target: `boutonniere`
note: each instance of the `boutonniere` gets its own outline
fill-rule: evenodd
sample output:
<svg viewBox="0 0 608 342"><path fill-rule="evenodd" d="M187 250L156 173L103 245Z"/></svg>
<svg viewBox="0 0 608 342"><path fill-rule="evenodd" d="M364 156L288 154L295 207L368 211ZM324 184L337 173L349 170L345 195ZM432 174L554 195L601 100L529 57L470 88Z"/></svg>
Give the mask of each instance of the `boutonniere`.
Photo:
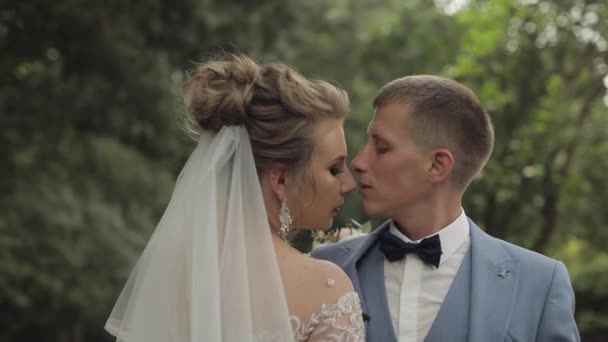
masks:
<svg viewBox="0 0 608 342"><path fill-rule="evenodd" d="M326 231L316 231L312 233L313 239L313 246L316 247L323 244L328 243L336 242L350 239L354 238L368 234L371 230L371 222L369 221L363 224L360 223L355 220L351 219L350 223L342 227L332 228Z"/></svg>

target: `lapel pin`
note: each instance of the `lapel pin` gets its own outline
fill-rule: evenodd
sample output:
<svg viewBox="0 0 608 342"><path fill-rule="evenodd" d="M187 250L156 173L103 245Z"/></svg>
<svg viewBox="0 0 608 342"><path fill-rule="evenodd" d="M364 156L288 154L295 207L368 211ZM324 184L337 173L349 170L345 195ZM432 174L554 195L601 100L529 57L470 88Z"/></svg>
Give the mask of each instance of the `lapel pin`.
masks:
<svg viewBox="0 0 608 342"><path fill-rule="evenodd" d="M509 276L510 272L509 270L504 269L500 269L498 273L498 276L502 277L500 278L505 278Z"/></svg>

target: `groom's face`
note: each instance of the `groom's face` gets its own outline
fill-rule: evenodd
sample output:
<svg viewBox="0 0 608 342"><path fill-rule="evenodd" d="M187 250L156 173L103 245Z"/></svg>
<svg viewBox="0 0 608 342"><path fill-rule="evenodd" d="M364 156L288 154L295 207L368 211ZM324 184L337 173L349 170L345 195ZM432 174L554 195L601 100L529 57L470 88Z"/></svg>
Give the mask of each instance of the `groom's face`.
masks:
<svg viewBox="0 0 608 342"><path fill-rule="evenodd" d="M418 203L428 197L430 192L430 187L425 177L427 168L430 167L429 161L414 142L407 127L407 105L398 103L384 105L378 108L368 128L368 140L356 157L352 160L352 167L359 177L359 188L363 201L363 208L367 215L394 218L404 210L411 209Z"/></svg>

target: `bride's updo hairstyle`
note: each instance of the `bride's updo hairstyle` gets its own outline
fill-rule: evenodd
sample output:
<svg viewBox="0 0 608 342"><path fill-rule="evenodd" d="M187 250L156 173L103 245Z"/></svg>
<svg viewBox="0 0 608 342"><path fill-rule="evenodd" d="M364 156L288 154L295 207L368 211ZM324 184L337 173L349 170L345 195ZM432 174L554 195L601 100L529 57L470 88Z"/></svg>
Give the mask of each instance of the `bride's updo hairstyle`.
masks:
<svg viewBox="0 0 608 342"><path fill-rule="evenodd" d="M315 124L327 118L344 119L349 110L349 101L347 93L324 81L306 78L290 67L282 64L259 64L247 57L231 55L224 60L206 62L199 65L192 73L184 88L186 108L198 129L217 132L224 126L245 125L251 142L256 166L259 175L265 172L272 163L277 162L282 163L295 170L303 170L310 160L315 144Z"/></svg>

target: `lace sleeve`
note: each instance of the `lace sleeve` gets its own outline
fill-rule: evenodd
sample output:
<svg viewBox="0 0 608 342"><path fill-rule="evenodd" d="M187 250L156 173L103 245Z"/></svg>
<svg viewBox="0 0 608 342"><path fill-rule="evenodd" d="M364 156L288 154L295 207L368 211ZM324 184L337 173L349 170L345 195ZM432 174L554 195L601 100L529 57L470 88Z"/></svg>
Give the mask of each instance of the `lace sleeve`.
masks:
<svg viewBox="0 0 608 342"><path fill-rule="evenodd" d="M301 325L299 321L296 317L292 317L292 322L294 325L294 330L296 341L335 342L363 342L365 338L364 330L364 326L359 296L356 292L350 292L341 297L336 304L328 305L323 305L320 312L313 315L309 321L305 325Z"/></svg>

